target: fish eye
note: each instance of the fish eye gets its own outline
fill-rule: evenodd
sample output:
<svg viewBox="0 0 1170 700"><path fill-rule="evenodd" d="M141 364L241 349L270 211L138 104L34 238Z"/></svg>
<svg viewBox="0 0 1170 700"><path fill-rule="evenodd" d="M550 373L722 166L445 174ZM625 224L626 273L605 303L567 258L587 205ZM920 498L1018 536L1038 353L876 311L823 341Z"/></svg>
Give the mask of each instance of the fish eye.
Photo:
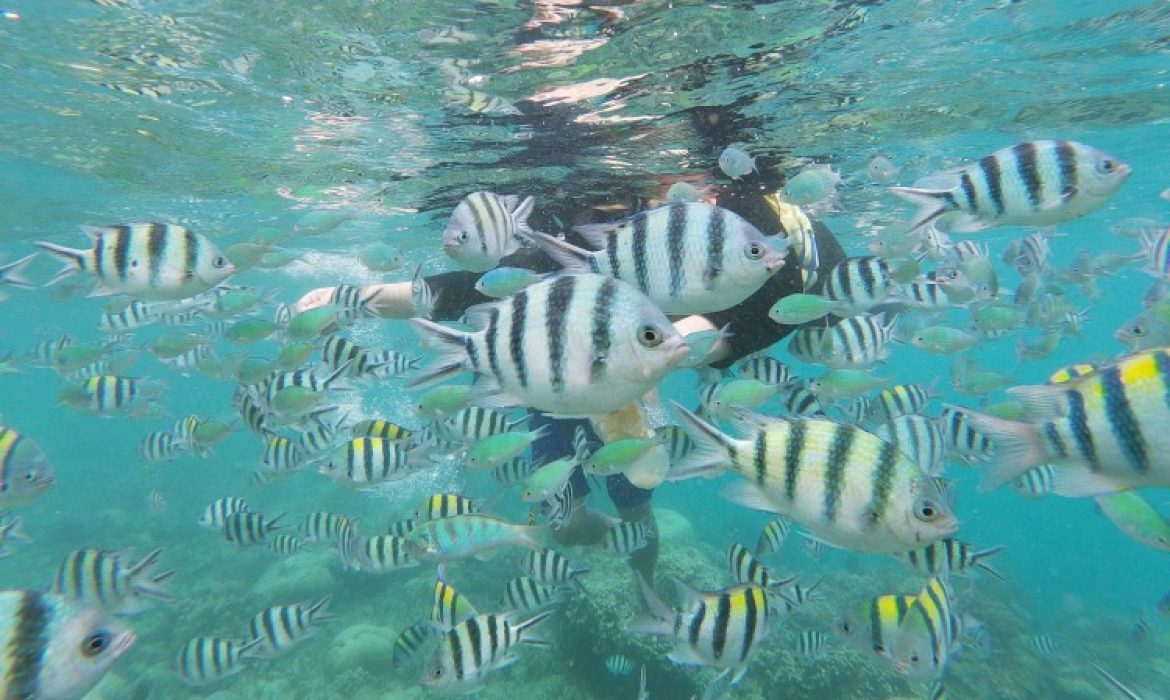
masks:
<svg viewBox="0 0 1170 700"><path fill-rule="evenodd" d="M885 652L885 647L880 644L874 644L873 649L875 653L882 654Z"/></svg>
<svg viewBox="0 0 1170 700"><path fill-rule="evenodd" d="M917 519L924 522L931 522L937 519L943 513L935 502L929 499L918 499L914 505L914 514Z"/></svg>
<svg viewBox="0 0 1170 700"><path fill-rule="evenodd" d="M765 247L762 243L756 242L752 242L747 245L746 252L747 257L752 260L756 260L762 258L765 253Z"/></svg>
<svg viewBox="0 0 1170 700"><path fill-rule="evenodd" d="M840 625L841 632L842 631L848 634L851 630L851 626L848 621L843 621Z"/></svg>
<svg viewBox="0 0 1170 700"><path fill-rule="evenodd" d="M910 657L910 662L916 664L919 662L919 656L916 654L912 654Z"/></svg>
<svg viewBox="0 0 1170 700"><path fill-rule="evenodd" d="M436 667L431 670L430 674L431 678L436 680L442 677L443 672L441 667Z"/></svg>
<svg viewBox="0 0 1170 700"><path fill-rule="evenodd" d="M25 479L30 482L35 481L38 475L37 471L34 469L30 469L25 475Z"/></svg>
<svg viewBox="0 0 1170 700"><path fill-rule="evenodd" d="M459 240L462 241L467 241L468 239L468 233L465 231L461 230L459 234Z"/></svg>
<svg viewBox="0 0 1170 700"><path fill-rule="evenodd" d="M212 264L214 268L223 268L226 264L226 259L222 256L218 256L213 259Z"/></svg>
<svg viewBox="0 0 1170 700"><path fill-rule="evenodd" d="M652 348L658 346L663 341L663 334L659 329L651 325L644 325L638 329L637 337L639 342L644 346L648 348Z"/></svg>
<svg viewBox="0 0 1170 700"><path fill-rule="evenodd" d="M1098 165L1098 171L1105 174L1110 174L1116 170L1116 162L1111 159L1102 159Z"/></svg>
<svg viewBox="0 0 1170 700"><path fill-rule="evenodd" d="M1130 328L1130 332L1133 336L1137 337L1141 337L1145 335L1145 327L1139 324L1135 324Z"/></svg>
<svg viewBox="0 0 1170 700"><path fill-rule="evenodd" d="M99 655L107 649L112 637L111 633L105 630L98 630L87 636L82 642L81 651L84 656L91 658Z"/></svg>

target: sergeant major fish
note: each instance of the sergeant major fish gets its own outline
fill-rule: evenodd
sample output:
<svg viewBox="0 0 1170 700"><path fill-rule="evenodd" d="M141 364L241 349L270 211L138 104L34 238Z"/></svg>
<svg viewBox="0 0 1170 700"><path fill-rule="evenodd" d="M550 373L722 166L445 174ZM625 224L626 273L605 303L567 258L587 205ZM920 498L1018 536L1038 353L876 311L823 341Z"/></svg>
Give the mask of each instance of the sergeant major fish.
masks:
<svg viewBox="0 0 1170 700"><path fill-rule="evenodd" d="M532 233L526 222L534 207L534 197L527 197L521 201L516 195L499 195L489 192L475 192L466 196L456 207L443 234L442 249L463 269L474 272L485 272L495 267L502 258L518 250L521 244L521 235Z"/></svg>
<svg viewBox="0 0 1170 700"><path fill-rule="evenodd" d="M37 498L55 482L55 471L41 448L37 444L10 427L0 425L0 510L27 503Z"/></svg>
<svg viewBox="0 0 1170 700"><path fill-rule="evenodd" d="M517 623L511 616L496 614L476 615L460 623L443 635L421 680L423 685L451 690L472 690L489 673L511 665L517 661L516 649L519 645L548 646L530 630L551 615L553 611L548 611Z"/></svg>

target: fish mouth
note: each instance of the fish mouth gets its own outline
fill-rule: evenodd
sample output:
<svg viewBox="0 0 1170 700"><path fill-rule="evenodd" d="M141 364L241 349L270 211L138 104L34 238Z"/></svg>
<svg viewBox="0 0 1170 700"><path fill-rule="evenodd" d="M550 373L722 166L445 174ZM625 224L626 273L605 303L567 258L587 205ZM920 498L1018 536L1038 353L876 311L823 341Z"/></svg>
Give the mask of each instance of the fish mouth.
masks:
<svg viewBox="0 0 1170 700"><path fill-rule="evenodd" d="M441 246L445 252L450 253L457 251L459 247L458 243L452 241L448 242L443 242Z"/></svg>
<svg viewBox="0 0 1170 700"><path fill-rule="evenodd" d="M690 353L690 347L682 337L680 336L676 344L672 347L666 349L668 361L672 366L677 364L688 358Z"/></svg>

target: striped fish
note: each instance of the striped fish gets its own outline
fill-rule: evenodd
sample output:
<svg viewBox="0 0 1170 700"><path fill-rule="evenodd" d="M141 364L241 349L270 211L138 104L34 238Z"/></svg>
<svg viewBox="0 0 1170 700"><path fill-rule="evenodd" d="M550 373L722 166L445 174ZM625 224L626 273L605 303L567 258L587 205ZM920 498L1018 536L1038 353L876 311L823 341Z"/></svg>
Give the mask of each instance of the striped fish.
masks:
<svg viewBox="0 0 1170 700"><path fill-rule="evenodd" d="M98 328L104 332L116 334L134 330L154 323L158 320L158 316L153 307L149 302L135 299L116 312L111 310L104 311L98 323Z"/></svg>
<svg viewBox="0 0 1170 700"><path fill-rule="evenodd" d="M495 267L502 258L519 250L523 235L533 233L526 222L534 207L534 197L527 197L522 201L516 195L499 195L489 192L480 191L467 195L455 208L443 235L442 245L444 252L466 271L485 272Z"/></svg>
<svg viewBox="0 0 1170 700"><path fill-rule="evenodd" d="M432 625L421 621L409 627L397 636L393 646L392 661L393 667L398 668L417 652L428 639L438 634L438 630Z"/></svg>
<svg viewBox="0 0 1170 700"><path fill-rule="evenodd" d="M268 543L270 549L277 555L287 557L297 553L302 549L303 544L301 539L295 535L289 534L278 534L271 538Z"/></svg>
<svg viewBox="0 0 1170 700"><path fill-rule="evenodd" d="M636 521L621 521L614 524L604 532L601 542L602 549L611 554L627 557L649 545L650 541L658 538L656 522L651 515L642 520Z"/></svg>
<svg viewBox="0 0 1170 700"><path fill-rule="evenodd" d="M343 515L322 511L315 511L306 516L300 527L300 533L306 542L334 542L344 525L353 523L353 519Z"/></svg>
<svg viewBox="0 0 1170 700"><path fill-rule="evenodd" d="M975 552L968 544L953 538L945 538L923 548L895 554L895 558L921 572L933 575L950 573L963 574L978 568L1001 580L1005 580L1003 576L984 560L1000 552L1004 547L998 546Z"/></svg>
<svg viewBox="0 0 1170 700"><path fill-rule="evenodd" d="M785 262L789 238L768 238L746 220L731 211L709 204L676 202L665 206L643 211L622 222L574 227L576 231L601 251L588 251L546 234L534 233L529 236L533 242L568 271L607 275L635 286L667 314L692 314L719 311L735 306L757 291Z"/></svg>
<svg viewBox="0 0 1170 700"><path fill-rule="evenodd" d="M1043 463L1059 463L1053 477L1053 492L1068 497L1093 496L1126 489L1170 486L1170 434L1161 427L1170 424L1170 349L1156 349L1136 353L1101 367L1088 376L1063 384L1014 387L1007 392L1022 403L1030 422L1011 421L971 412L972 426L985 433L996 445L993 465L985 472L984 485L993 488Z"/></svg>
<svg viewBox="0 0 1170 700"><path fill-rule="evenodd" d="M388 528L388 533L400 537L405 537L415 529L415 521L410 518L394 521Z"/></svg>
<svg viewBox="0 0 1170 700"><path fill-rule="evenodd" d="M97 415L107 416L121 414L139 417L160 414L163 408L156 402L161 393L161 386L153 381L113 375L101 375L87 378L79 384L68 386L61 390L59 397L62 403L77 410Z"/></svg>
<svg viewBox="0 0 1170 700"><path fill-rule="evenodd" d="M315 602L292 605L282 605L269 607L252 617L249 623L249 639L261 642L250 650L249 655L255 658L271 659L289 650L297 644L312 636L317 630L315 625L330 619L327 609L332 597L327 596Z"/></svg>
<svg viewBox="0 0 1170 700"><path fill-rule="evenodd" d="M502 433L511 431L525 422L526 418L512 420L506 412L475 406L469 406L458 411L441 423L442 431L448 438L461 440L467 442L477 442Z"/></svg>
<svg viewBox="0 0 1170 700"><path fill-rule="evenodd" d="M891 652L895 671L906 676L911 680L924 682L938 679L943 674L950 655L957 649L962 631L962 621L954 605L953 594L945 581L937 577L932 577L918 596L900 625L892 641Z"/></svg>
<svg viewBox="0 0 1170 700"><path fill-rule="evenodd" d="M481 555L504 546L520 546L536 549L540 548L535 536L544 528L517 525L485 515L478 514L450 517L418 524L407 538L408 552L416 558L427 561L444 561Z"/></svg>
<svg viewBox="0 0 1170 700"><path fill-rule="evenodd" d="M1142 238L1143 256L1147 259L1144 271L1161 281L1170 281L1170 227L1155 236L1143 231Z"/></svg>
<svg viewBox="0 0 1170 700"><path fill-rule="evenodd" d="M473 689L489 673L516 662L515 650L519 645L548 646L530 630L554 612L547 611L516 624L511 616L496 614L476 615L460 623L444 634L421 679L422 685L452 691Z"/></svg>
<svg viewBox="0 0 1170 700"><path fill-rule="evenodd" d="M280 474L288 474L299 470L306 465L307 456L299 444L284 436L274 436L267 439L261 462L263 471L271 475Z"/></svg>
<svg viewBox="0 0 1170 700"><path fill-rule="evenodd" d="M849 315L863 313L878 305L901 301L901 288L894 276L886 260L875 256L847 257L829 270L825 277L823 294L827 299L842 303L841 312Z"/></svg>
<svg viewBox="0 0 1170 700"><path fill-rule="evenodd" d="M796 329L791 335L787 347L788 352L797 360L808 363L819 363L824 329L809 324Z"/></svg>
<svg viewBox="0 0 1170 700"><path fill-rule="evenodd" d="M660 443L667 448L671 465L680 461L693 449L693 442L683 429L678 426L668 425L657 428L654 432Z"/></svg>
<svg viewBox="0 0 1170 700"><path fill-rule="evenodd" d="M892 443L900 450L918 464L927 475L933 477L942 476L945 465L943 460L945 448L943 429L938 420L915 414L905 414L897 417L875 428L874 434L882 439Z"/></svg>
<svg viewBox="0 0 1170 700"><path fill-rule="evenodd" d="M910 307L921 310L942 310L950 307L953 303L947 294L943 285L933 279L919 278L903 284L901 290L902 302Z"/></svg>
<svg viewBox="0 0 1170 700"><path fill-rule="evenodd" d="M848 317L822 330L817 355L819 362L834 368L863 368L889 358L889 345L893 338L893 331L897 316L863 314L856 316Z"/></svg>
<svg viewBox="0 0 1170 700"><path fill-rule="evenodd" d="M1045 656L1055 656L1058 652L1058 643L1050 635L1042 634L1040 635L1030 635L1025 638L1025 643L1031 650L1040 655Z"/></svg>
<svg viewBox="0 0 1170 700"><path fill-rule="evenodd" d="M796 417L803 417L820 415L824 413L820 400L816 392L803 384L797 384L790 387L781 394L782 403L787 413Z"/></svg>
<svg viewBox="0 0 1170 700"><path fill-rule="evenodd" d="M876 423L886 423L900 416L915 414L921 414L929 402L933 394L933 390L917 384L900 384L882 390L870 403L864 416L864 420Z"/></svg>
<svg viewBox="0 0 1170 700"><path fill-rule="evenodd" d="M511 611L522 612L537 610L555 604L558 598L558 589L553 586L539 583L527 576L510 579L505 586L505 590L500 603L501 608Z"/></svg>
<svg viewBox="0 0 1170 700"><path fill-rule="evenodd" d="M501 116L520 115L521 111L505 98L478 90L474 90L461 85L456 85L441 90L441 97L445 105L472 113L493 116Z"/></svg>
<svg viewBox="0 0 1170 700"><path fill-rule="evenodd" d="M259 513L254 513L247 511L238 511L226 517L221 531L227 541L242 547L267 543L268 533L280 527L279 522L284 516L283 514L271 519Z"/></svg>
<svg viewBox="0 0 1170 700"><path fill-rule="evenodd" d="M421 357L415 357L387 349L381 350L368 350L365 356L365 368L359 370L358 375L363 377L367 376L384 380L402 376L407 373L418 369L421 361Z"/></svg>
<svg viewBox="0 0 1170 700"><path fill-rule="evenodd" d="M500 486L509 487L521 483L535 471L536 467L530 460L523 456L518 456L495 467L492 471L492 477Z"/></svg>
<svg viewBox="0 0 1170 700"><path fill-rule="evenodd" d="M433 591L433 601L429 619L434 625L443 630L448 630L470 618L479 614L471 603L446 581L442 567L439 568Z"/></svg>
<svg viewBox="0 0 1170 700"><path fill-rule="evenodd" d="M255 639L249 641L225 639L212 637L199 637L189 640L179 651L175 665L178 676L186 683L193 686L198 686L212 683L244 670L249 659L253 658L254 650L260 646L263 640Z"/></svg>
<svg viewBox="0 0 1170 700"><path fill-rule="evenodd" d="M413 436L414 431L392 422L380 419L372 419L359 422L352 427L352 437L373 437L391 440L408 440Z"/></svg>
<svg viewBox="0 0 1170 700"><path fill-rule="evenodd" d="M791 530L791 521L784 517L777 517L766 524L757 543L755 554L759 557L779 551Z"/></svg>
<svg viewBox="0 0 1170 700"><path fill-rule="evenodd" d="M692 454L672 471L672 478L678 480L733 470L747 479L726 489L725 495L741 505L787 516L804 527L818 540L857 551L898 552L946 537L957 529L957 521L942 495L917 465L893 445L856 426L818 419L776 420L757 427L740 440L722 433L675 403L675 408L696 445Z"/></svg>
<svg viewBox="0 0 1170 700"><path fill-rule="evenodd" d="M374 286L373 291L367 291L367 288L353 285L340 284L333 287L326 303L338 309L338 322L343 323L360 318L370 318L377 317L378 313L372 303L377 295L378 288Z"/></svg>
<svg viewBox="0 0 1170 700"><path fill-rule="evenodd" d="M431 466L427 451L423 448L413 448L400 441L392 441L379 438L353 438L338 450L333 459L320 467L319 473L347 486L356 487L365 487L405 477L422 467Z"/></svg>
<svg viewBox="0 0 1170 700"><path fill-rule="evenodd" d="M35 499L55 482L55 471L40 446L13 429L0 424L0 508L7 508L27 503Z"/></svg>
<svg viewBox="0 0 1170 700"><path fill-rule="evenodd" d="M159 548L149 553L133 565L126 562L123 554L95 549L83 549L70 552L59 566L53 580L52 592L116 615L132 615L149 608L151 599L169 601L174 599L161 586L175 571L156 572L158 560L163 550Z"/></svg>
<svg viewBox="0 0 1170 700"><path fill-rule="evenodd" d="M891 192L920 207L909 226L913 230L926 226L947 212L958 212L962 215L949 226L953 231L971 231L997 225L1043 226L1053 225L1086 215L1104 204L1132 174L1128 165L1105 153L1079 142L1041 140L1020 143L997 151L971 164L930 177L931 188L892 187Z"/></svg>
<svg viewBox="0 0 1170 700"><path fill-rule="evenodd" d="M777 359L769 356L755 356L744 360L736 366L736 374L742 378L751 378L768 384L781 385L787 384L792 378L791 370Z"/></svg>
<svg viewBox="0 0 1170 700"><path fill-rule="evenodd" d="M991 456L992 444L988 437L974 426L970 418L970 411L959 407L945 406L939 419L943 432L944 443L948 456L969 462L984 461Z"/></svg>
<svg viewBox="0 0 1170 700"><path fill-rule="evenodd" d="M572 583L584 589L578 578L588 573L588 569L574 567L565 556L551 549L541 549L525 552L520 559L520 568L528 576L539 583L559 586Z"/></svg>
<svg viewBox="0 0 1170 700"><path fill-rule="evenodd" d="M464 497L458 494L450 493L437 493L427 497L419 507L413 513L413 520L432 520L462 515L479 513L478 500Z"/></svg>
<svg viewBox="0 0 1170 700"><path fill-rule="evenodd" d="M472 307L465 314L466 322L478 331L460 332L419 318L410 319L426 346L440 354L412 383L412 387L427 385L469 370L481 374L472 390L482 406L526 405L557 416L594 415L613 411L641 397L689 354L687 344L662 312L632 287L612 278L595 275L563 275L533 285L501 301Z"/></svg>
<svg viewBox="0 0 1170 700"><path fill-rule="evenodd" d="M138 453L143 460L149 463L158 463L170 461L178 457L186 449L181 443L177 442L171 433L167 431L155 431L146 435L139 444Z"/></svg>
<svg viewBox="0 0 1170 700"><path fill-rule="evenodd" d="M863 653L872 653L892 661L891 646L907 613L917 600L917 596L912 594L888 594L869 599L855 606L837 621L834 628L835 635Z"/></svg>
<svg viewBox="0 0 1170 700"><path fill-rule="evenodd" d="M16 699L57 699L82 698L101 679L115 661L135 643L135 634L99 611L60 596L40 591L0 590L0 697Z"/></svg>
<svg viewBox="0 0 1170 700"><path fill-rule="evenodd" d="M736 683L744 675L753 652L769 633L773 616L766 589L753 585L741 585L714 592L695 591L679 583L684 600L683 608L673 611L660 599L643 579L638 577L650 614L631 623L627 630L633 633L671 637L678 643L668 657L674 663L734 669L732 684Z"/></svg>
<svg viewBox="0 0 1170 700"><path fill-rule="evenodd" d="M93 275L98 280L90 296L120 294L147 299L178 299L190 297L212 288L235 272L235 266L206 238L178 225L157 223L134 223L125 225L97 227L84 225L81 230L91 239L90 249L73 249L47 242L37 242L38 246L64 261L67 265L47 284L52 284L77 272Z"/></svg>
<svg viewBox="0 0 1170 700"><path fill-rule="evenodd" d="M799 655L812 658L821 656L827 643L828 638L825 634L818 631L810 630L804 630L798 636L795 650Z"/></svg>
<svg viewBox="0 0 1170 700"><path fill-rule="evenodd" d="M394 571L404 568L416 566L417 562L410 557L404 538L388 534L370 537L359 537L357 544L357 556L355 560L358 570L378 573Z"/></svg>
<svg viewBox="0 0 1170 700"><path fill-rule="evenodd" d="M235 513L250 510L245 498L239 497L224 497L216 500L206 507L198 522L201 527L213 529L222 529L230 515Z"/></svg>
<svg viewBox="0 0 1170 700"><path fill-rule="evenodd" d="M774 579L767 567L758 561L746 547L734 542L729 548L727 560L732 577L738 584L753 584L768 589L778 588L795 581L795 576L778 579Z"/></svg>

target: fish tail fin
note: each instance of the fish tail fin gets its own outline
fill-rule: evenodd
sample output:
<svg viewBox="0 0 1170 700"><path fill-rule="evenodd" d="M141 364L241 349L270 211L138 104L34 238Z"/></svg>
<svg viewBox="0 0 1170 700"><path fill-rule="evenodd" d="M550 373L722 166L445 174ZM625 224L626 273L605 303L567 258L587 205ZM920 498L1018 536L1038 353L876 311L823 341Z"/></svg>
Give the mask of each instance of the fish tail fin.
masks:
<svg viewBox="0 0 1170 700"><path fill-rule="evenodd" d="M929 224L946 212L958 209L949 190L935 190L906 187L890 187L890 191L897 196L919 207L909 226L909 231L915 231Z"/></svg>
<svg viewBox="0 0 1170 700"><path fill-rule="evenodd" d="M1001 581L1006 582L1006 578L993 567L984 560L999 553L1004 549L1003 544L985 549L981 551L972 553L971 558L972 565L995 577Z"/></svg>
<svg viewBox="0 0 1170 700"><path fill-rule="evenodd" d="M533 211L535 200L533 196L529 196L518 203L511 213L517 230L526 233L530 233L534 231L528 226L527 220Z"/></svg>
<svg viewBox="0 0 1170 700"><path fill-rule="evenodd" d="M1002 419L964 409L973 427L984 435L995 444L994 460L986 469L981 486L984 491L994 489L1048 460L1040 435L1032 424Z"/></svg>
<svg viewBox="0 0 1170 700"><path fill-rule="evenodd" d="M516 635L517 643L525 644L531 646L548 647L552 645L542 638L533 633L528 631L555 613L555 610L548 610L515 625L513 629Z"/></svg>
<svg viewBox="0 0 1170 700"><path fill-rule="evenodd" d="M526 235L527 239L552 258L563 267L565 271L574 272L595 272L589 252L552 236L537 232L528 232Z"/></svg>
<svg viewBox="0 0 1170 700"><path fill-rule="evenodd" d="M36 245L64 262L65 266L43 286L50 286L80 271L87 271L90 267L91 252L83 250L70 248L45 241L37 241Z"/></svg>
<svg viewBox="0 0 1170 700"><path fill-rule="evenodd" d="M38 255L34 253L11 263L0 267L0 280L9 285L27 289L32 289L35 285L26 278L21 275L22 269L26 266Z"/></svg>
<svg viewBox="0 0 1170 700"><path fill-rule="evenodd" d="M433 385L467 370L466 342L467 334L421 318L411 318L410 322L419 336L424 348L435 352L439 355L417 375L407 386L412 389Z"/></svg>
<svg viewBox="0 0 1170 700"><path fill-rule="evenodd" d="M138 593L147 596L167 600L173 600L173 597L162 588L161 584L173 575L173 570L163 572L159 574L153 574L153 569L157 565L163 549L157 548L146 555L139 561L127 570L126 575L132 589Z"/></svg>
<svg viewBox="0 0 1170 700"><path fill-rule="evenodd" d="M701 476L710 477L722 472L730 460L730 454L727 448L727 436L676 402L673 402L675 410L682 419L681 427L693 441L694 447L670 473L668 477L672 482Z"/></svg>

